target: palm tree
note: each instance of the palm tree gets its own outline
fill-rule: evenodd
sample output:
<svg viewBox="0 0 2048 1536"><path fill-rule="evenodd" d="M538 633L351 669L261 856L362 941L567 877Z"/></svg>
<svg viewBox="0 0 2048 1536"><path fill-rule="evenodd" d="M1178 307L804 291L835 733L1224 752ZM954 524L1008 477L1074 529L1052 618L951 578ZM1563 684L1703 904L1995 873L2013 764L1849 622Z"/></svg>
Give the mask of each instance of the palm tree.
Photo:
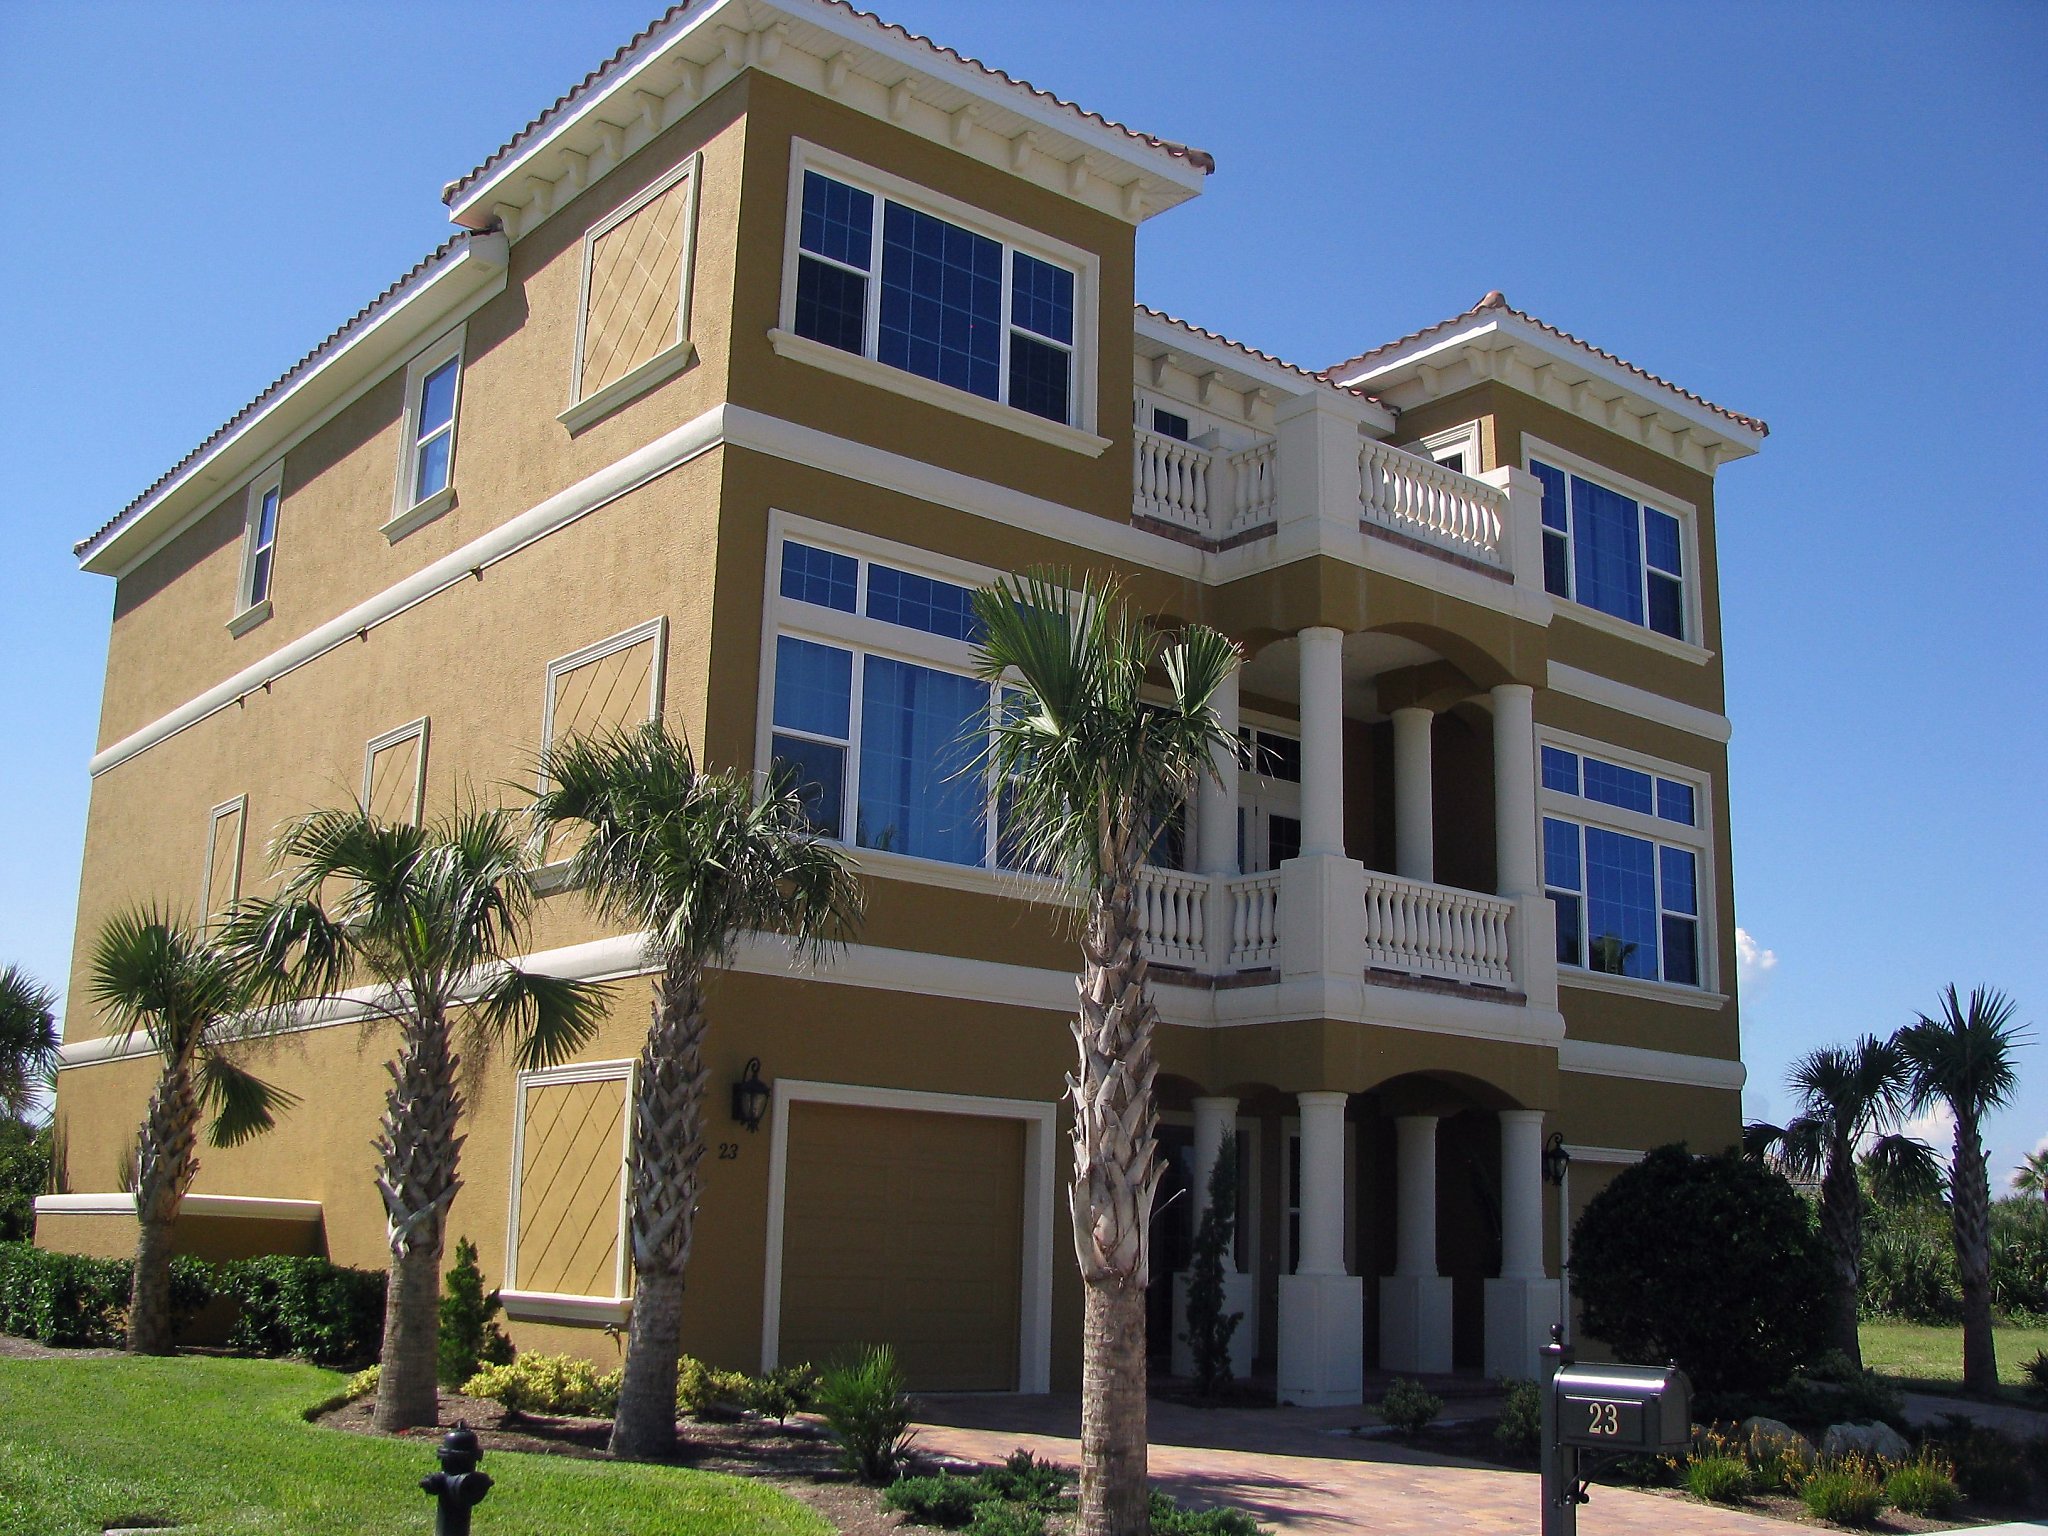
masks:
<svg viewBox="0 0 2048 1536"><path fill-rule="evenodd" d="M0 969L0 1117L24 1116L35 1100L37 1088L54 1068L58 1059L59 1039L55 1013L55 995L13 964Z"/></svg>
<svg viewBox="0 0 2048 1536"><path fill-rule="evenodd" d="M2028 1153L2014 1173L2013 1186L2017 1192L2037 1196L2048 1202L2048 1146Z"/></svg>
<svg viewBox="0 0 2048 1536"><path fill-rule="evenodd" d="M1865 1035L1852 1046L1817 1049L1794 1064L1788 1080L1801 1112L1785 1127L1752 1126L1745 1133L1768 1145L1780 1167L1794 1180L1818 1184L1820 1225L1834 1261L1836 1292L1832 1324L1834 1344L1860 1369L1859 1309L1863 1232L1863 1193L1859 1177L1859 1150L1875 1181L1896 1186L1935 1176L1932 1154L1917 1139L1888 1132L1902 1117L1911 1092L1911 1075L1897 1042Z"/></svg>
<svg viewBox="0 0 2048 1536"><path fill-rule="evenodd" d="M230 942L253 976L258 996L274 1008L344 1008L397 1032L386 1107L374 1142L391 1259L375 1423L392 1431L437 1422L438 1304L447 1213L459 1189L460 1093L454 1015L460 1009L473 1067L499 1042L509 1041L522 1070L567 1060L594 1033L602 1011L601 994L588 984L522 970L510 962L525 946L532 906L531 859L519 818L504 809L463 808L424 827L382 822L361 806L317 811L286 824L271 847L284 879L278 895L237 904L227 924Z"/></svg>
<svg viewBox="0 0 2048 1536"><path fill-rule="evenodd" d="M1239 657L1228 638L1202 625L1168 638L1128 610L1113 583L1089 579L1077 594L1068 581L1036 572L1004 579L974 594L983 633L978 671L1002 691L985 756L989 778L1003 789L1017 864L1059 880L1079 901L1082 960L1074 1034L1079 1066L1067 1083L1073 1112L1071 1218L1084 1289L1082 1465L1079 1531L1085 1536L1140 1536L1148 1529L1145 1298L1149 1277L1148 1228L1159 1176L1155 1139L1153 1009L1135 907L1135 883L1160 828L1212 767L1214 753L1238 745L1222 728L1212 701ZM1144 697L1154 675L1163 685L1158 703Z"/></svg>
<svg viewBox="0 0 2048 1536"><path fill-rule="evenodd" d="M568 741L542 755L543 788L532 810L539 838L566 824L588 829L571 861L570 878L604 918L645 934L645 958L656 970L651 1018L634 1081L629 1209L635 1289L621 1392L610 1443L614 1455L646 1458L673 1453L684 1278L692 1247L703 1142L705 992L708 969L729 960L738 939L748 931L773 930L793 939L800 954L815 955L859 919L860 889L845 853L818 839L794 785L778 784L757 797L745 775L704 771L685 740L654 720L639 729Z"/></svg>
<svg viewBox="0 0 2048 1536"><path fill-rule="evenodd" d="M1976 987L1965 1005L1952 984L1943 995L1938 1016L1921 1015L1897 1035L1898 1043L1911 1072L1911 1104L1915 1111L1946 1104L1954 1120L1954 1149L1949 1171L1951 1222L1962 1295L1964 1388L1971 1393L1993 1394L1997 1384L1989 1270L1989 1178L1982 1138L1983 1117L2009 1102L2018 1085L2014 1054L2025 1034L2012 1023L2016 1005L1999 991Z"/></svg>
<svg viewBox="0 0 2048 1536"><path fill-rule="evenodd" d="M199 1165L195 1148L201 1117L210 1114L209 1143L219 1147L235 1146L273 1127L276 1115L297 1100L253 1076L233 1060L228 1049L241 1030L242 987L233 958L204 933L149 907L116 914L101 931L88 962L90 998L115 1021L123 1045L140 1028L161 1057L159 1077L136 1141L135 1186L138 1234L131 1289L127 1348L138 1355L171 1353L170 1261L178 1210Z"/></svg>

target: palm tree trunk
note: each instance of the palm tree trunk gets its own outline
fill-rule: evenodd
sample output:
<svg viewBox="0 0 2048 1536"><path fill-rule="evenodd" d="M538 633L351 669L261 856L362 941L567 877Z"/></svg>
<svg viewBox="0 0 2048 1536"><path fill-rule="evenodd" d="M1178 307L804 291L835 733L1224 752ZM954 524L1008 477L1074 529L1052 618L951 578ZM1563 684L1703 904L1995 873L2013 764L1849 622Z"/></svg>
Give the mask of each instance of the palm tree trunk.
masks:
<svg viewBox="0 0 2048 1536"><path fill-rule="evenodd" d="M138 1243L133 1267L127 1345L131 1353L158 1355L174 1352L169 1269L178 1209L197 1169L196 1142L200 1108L189 1057L177 1057L165 1063L138 1139L137 1193Z"/></svg>
<svg viewBox="0 0 2048 1536"><path fill-rule="evenodd" d="M394 1080L375 1144L379 1157L378 1186L385 1202L391 1259L375 1426L387 1432L435 1424L438 1419L438 1304L446 1212L461 1185L457 1172L461 1139L456 1133L462 1106L447 1020L437 1015L409 1024L397 1061L386 1065Z"/></svg>
<svg viewBox="0 0 2048 1536"><path fill-rule="evenodd" d="M706 1026L700 973L692 966L671 964L656 982L649 1032L640 1055L635 1088L630 1219L635 1270L635 1293L620 1398L610 1443L613 1455L633 1458L666 1457L675 1449L677 1376L685 1272L691 1251L698 1200L706 1074L701 1055Z"/></svg>
<svg viewBox="0 0 2048 1536"><path fill-rule="evenodd" d="M1962 1299L1964 1390L1972 1394L1992 1395L1996 1392L1997 1376L1989 1278L1988 1175L1978 1124L1957 1108L1951 1195L1952 1223Z"/></svg>
<svg viewBox="0 0 2048 1536"><path fill-rule="evenodd" d="M1094 899L1083 937L1084 964L1074 1033L1079 1055L1079 1071L1067 1081L1074 1116L1071 1212L1084 1291L1082 1466L1077 1530L1081 1536L1144 1536L1149 1529L1146 1420L1146 1289L1149 1279L1148 1227L1157 1186L1152 1040L1154 1017L1134 912L1134 860L1118 860Z"/></svg>
<svg viewBox="0 0 2048 1536"><path fill-rule="evenodd" d="M1831 1342L1858 1371L1863 1367L1860 1349L1860 1272L1862 1245L1861 1192L1855 1175L1853 1146L1833 1148L1821 1189L1820 1224L1829 1247L1835 1282L1831 1308Z"/></svg>

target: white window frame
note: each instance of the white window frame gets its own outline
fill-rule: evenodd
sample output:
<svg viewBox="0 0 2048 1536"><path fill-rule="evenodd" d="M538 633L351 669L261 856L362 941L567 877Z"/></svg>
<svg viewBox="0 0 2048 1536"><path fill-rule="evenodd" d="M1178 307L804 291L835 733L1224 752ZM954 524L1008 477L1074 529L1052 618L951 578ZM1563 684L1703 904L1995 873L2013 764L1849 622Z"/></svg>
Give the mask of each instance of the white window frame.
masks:
<svg viewBox="0 0 2048 1536"><path fill-rule="evenodd" d="M1099 259L1092 253L802 139L792 140L779 321L769 340L778 354L867 382L1067 448L1098 457L1111 442L1091 430L1097 418L1101 288ZM1011 318L1012 252L1017 251L1073 272L1075 283L1069 422L1055 422L999 400L989 399L881 362L878 357L883 201L894 201L1003 243L1002 320L998 375L1005 398L1008 388ZM877 197L862 354L856 355L794 333L804 174L813 170Z"/></svg>
<svg viewBox="0 0 2048 1536"><path fill-rule="evenodd" d="M561 677L581 667L651 640L654 650L649 681L648 709L642 723L660 718L663 708L665 680L667 619L665 615L643 622L546 664L540 749L544 756L554 745L558 683ZM537 787L543 790L548 786L544 772L537 777Z"/></svg>
<svg viewBox="0 0 2048 1536"><path fill-rule="evenodd" d="M1682 606L1686 638L1678 640L1651 629L1647 623L1650 573L1640 513L1638 519L1639 564L1645 619L1640 625L1581 603L1574 597L1545 592L1554 612L1580 623L1643 643L1695 663L1705 663L1715 654L1698 641L1704 633L1702 575L1699 550L1698 511L1696 504L1529 435L1523 435L1523 468L1533 474L1533 463L1539 461L1602 486L1676 519L1680 526L1681 558L1684 564ZM1567 513L1567 583L1576 589L1575 520Z"/></svg>
<svg viewBox="0 0 2048 1536"><path fill-rule="evenodd" d="M234 636L238 637L270 617L277 570L276 551L282 528L282 489L284 461L281 457L250 482L245 493L244 530L235 615L227 625ZM264 592L259 596L253 591L263 502L274 492L278 506L270 543L261 547L270 553Z"/></svg>
<svg viewBox="0 0 2048 1536"><path fill-rule="evenodd" d="M578 1064L519 1072L515 1085L515 1115L511 1153L504 1284L499 1293L509 1318L602 1325L623 1325L630 1313L631 1242L628 1225L631 1182L630 1160L635 1102L637 1063L630 1059ZM611 1081L624 1082L624 1104L620 1141L619 1236L612 1297L598 1297L518 1289L518 1234L528 1095L532 1089Z"/></svg>
<svg viewBox="0 0 2048 1536"><path fill-rule="evenodd" d="M371 739L366 745L361 797L363 806L368 808L373 787L372 777L376 758L382 752L416 738L414 786L411 798L411 825L420 826L423 816L430 720L423 716Z"/></svg>
<svg viewBox="0 0 2048 1536"><path fill-rule="evenodd" d="M1595 972L1588 966L1556 965L1560 985L1662 998L1716 1007L1726 1000L1721 991L1717 867L1711 776L1701 770L1587 737L1539 726L1537 730L1538 859L1543 860L1542 819L1548 817L1682 848L1696 855L1698 985L1662 981L1662 857L1656 861L1660 979L1653 980ZM1656 816L1654 808L1646 814L1544 787L1540 760L1545 745L1580 756L1581 790L1586 756L1687 785L1693 790L1695 819L1693 826ZM1584 850L1581 838L1582 930L1588 926L1583 885Z"/></svg>
<svg viewBox="0 0 2048 1536"><path fill-rule="evenodd" d="M443 334L413 357L406 368L397 476L391 514L381 530L391 544L451 509L456 503L456 479L461 407L465 373L466 321ZM438 490L416 501L413 494L421 444L418 434L426 378L450 361L456 363L455 386L448 425L444 429L449 445L447 482Z"/></svg>
<svg viewBox="0 0 2048 1536"><path fill-rule="evenodd" d="M556 418L573 434L686 368L696 357L690 333L702 152L694 152L669 173L643 189L590 227L582 241L579 285L567 407ZM583 388L588 311L595 245L606 234L684 180L687 184L675 333L668 346L587 397Z"/></svg>
<svg viewBox="0 0 2048 1536"><path fill-rule="evenodd" d="M1421 455L1442 466L1450 456L1463 455L1464 468L1452 472L1475 478L1483 472L1480 423L1475 420L1425 436L1416 445Z"/></svg>
<svg viewBox="0 0 2048 1536"><path fill-rule="evenodd" d="M199 916L201 922L210 922L215 912L212 886L221 822L231 816L237 817L232 874L233 894L228 900L238 900L246 842L248 796L243 793L212 807L209 812Z"/></svg>

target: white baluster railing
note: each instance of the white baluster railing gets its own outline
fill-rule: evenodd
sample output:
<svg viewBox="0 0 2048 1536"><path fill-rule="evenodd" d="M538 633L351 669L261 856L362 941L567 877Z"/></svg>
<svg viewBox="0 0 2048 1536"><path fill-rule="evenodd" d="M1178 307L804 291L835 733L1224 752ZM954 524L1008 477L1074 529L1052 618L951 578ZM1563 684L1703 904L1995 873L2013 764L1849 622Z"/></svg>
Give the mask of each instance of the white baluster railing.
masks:
<svg viewBox="0 0 2048 1536"><path fill-rule="evenodd" d="M1506 533L1507 496L1504 491L1382 442L1366 442L1360 450L1361 500L1364 520L1433 547L1503 569L1511 568Z"/></svg>
<svg viewBox="0 0 2048 1536"><path fill-rule="evenodd" d="M1134 513L1184 527L1206 536L1210 533L1211 454L1205 448L1139 428L1135 434Z"/></svg>
<svg viewBox="0 0 2048 1536"><path fill-rule="evenodd" d="M1148 958L1155 963L1200 968L1207 959L1207 919L1211 877L1148 866L1139 871L1136 886L1139 927Z"/></svg>
<svg viewBox="0 0 2048 1536"><path fill-rule="evenodd" d="M1277 478L1277 443L1268 439L1228 455L1231 486L1229 526L1220 532L1233 534L1271 522L1276 514Z"/></svg>
<svg viewBox="0 0 2048 1536"><path fill-rule="evenodd" d="M1230 925L1227 964L1233 969L1270 965L1278 956L1280 879L1277 872L1231 877L1226 884Z"/></svg>
<svg viewBox="0 0 2048 1536"><path fill-rule="evenodd" d="M1368 965L1413 974L1507 987L1513 984L1510 936L1513 904L1510 900L1367 871L1364 913Z"/></svg>

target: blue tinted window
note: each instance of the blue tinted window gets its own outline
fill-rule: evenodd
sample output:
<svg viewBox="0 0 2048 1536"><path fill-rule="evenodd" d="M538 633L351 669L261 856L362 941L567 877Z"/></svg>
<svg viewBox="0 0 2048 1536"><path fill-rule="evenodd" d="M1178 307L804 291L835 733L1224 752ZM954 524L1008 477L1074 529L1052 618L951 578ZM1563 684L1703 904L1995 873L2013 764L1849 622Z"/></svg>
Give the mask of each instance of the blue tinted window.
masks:
<svg viewBox="0 0 2048 1536"><path fill-rule="evenodd" d="M458 360L451 359L432 372L423 382L417 436L423 438L445 426L452 419Z"/></svg>
<svg viewBox="0 0 2048 1536"><path fill-rule="evenodd" d="M872 243L873 195L812 171L805 172L800 239L801 248L864 271L870 267Z"/></svg>
<svg viewBox="0 0 2048 1536"><path fill-rule="evenodd" d="M1021 252L1014 252L1012 262L1012 322L1041 336L1070 345L1073 340L1074 297L1074 275L1069 271Z"/></svg>
<svg viewBox="0 0 2048 1536"><path fill-rule="evenodd" d="M1576 601L1638 625L1644 622L1638 506L1632 499L1576 476L1570 481L1573 510L1572 536Z"/></svg>
<svg viewBox="0 0 2048 1536"><path fill-rule="evenodd" d="M795 789L802 800L807 818L818 832L833 839L843 837L845 747L777 733L772 738L773 761L771 773L777 781Z"/></svg>
<svg viewBox="0 0 2048 1536"><path fill-rule="evenodd" d="M806 545L787 539L783 545L780 585L781 596L850 613L856 611L857 561L852 557Z"/></svg>
<svg viewBox="0 0 2048 1536"><path fill-rule="evenodd" d="M1588 826L1584 828L1588 967L1594 971L1654 980L1659 976L1658 955L1659 917L1656 892L1655 845L1647 840Z"/></svg>
<svg viewBox="0 0 2048 1536"><path fill-rule="evenodd" d="M878 657L865 660L856 840L861 846L961 864L978 865L985 860L983 779L973 771L989 707L988 686L973 679Z"/></svg>
<svg viewBox="0 0 2048 1536"><path fill-rule="evenodd" d="M1573 891L1580 890L1579 828L1575 824L1553 818L1543 818L1544 847L1544 879L1547 886Z"/></svg>
<svg viewBox="0 0 2048 1536"><path fill-rule="evenodd" d="M1659 851L1663 884L1662 905L1668 911L1697 916L1698 910L1696 873L1697 863L1695 854L1687 850L1661 845Z"/></svg>
<svg viewBox="0 0 2048 1536"><path fill-rule="evenodd" d="M773 721L777 727L842 738L849 736L852 657L850 651L788 636L778 636Z"/></svg>
<svg viewBox="0 0 2048 1536"><path fill-rule="evenodd" d="M1682 576L1680 526L1677 518L1645 505L1642 510L1646 561L1652 570L1662 571L1674 576Z"/></svg>
<svg viewBox="0 0 2048 1536"><path fill-rule="evenodd" d="M890 202L884 212L879 358L886 363L990 399L999 399L1002 315L1002 244L936 217Z"/></svg>
<svg viewBox="0 0 2048 1536"><path fill-rule="evenodd" d="M1571 795L1579 795L1579 757L1575 754L1547 745L1541 748L1542 782L1544 788Z"/></svg>
<svg viewBox="0 0 2048 1536"><path fill-rule="evenodd" d="M1649 774L1587 756L1584 762L1584 797L1589 799L1648 815L1653 812L1653 779Z"/></svg>
<svg viewBox="0 0 2048 1536"><path fill-rule="evenodd" d="M1695 791L1691 786L1660 777L1657 782L1657 813L1660 818L1690 826L1696 825Z"/></svg>
<svg viewBox="0 0 2048 1536"><path fill-rule="evenodd" d="M870 563L867 617L959 640L977 642L982 632L973 610L970 588L905 572L877 563Z"/></svg>
<svg viewBox="0 0 2048 1536"><path fill-rule="evenodd" d="M1008 402L1017 408L1063 424L1068 423L1070 415L1071 354L1067 350L1044 343L1020 332L1012 334Z"/></svg>
<svg viewBox="0 0 2048 1536"><path fill-rule="evenodd" d="M800 257L798 274L794 326L797 334L847 352L864 353L867 292L867 278L821 262Z"/></svg>
<svg viewBox="0 0 2048 1536"><path fill-rule="evenodd" d="M267 547L275 541L280 492L277 488L271 488L263 494L259 513L256 543L258 547Z"/></svg>
<svg viewBox="0 0 2048 1536"><path fill-rule="evenodd" d="M1700 986L1698 947L1698 925L1697 920L1667 913L1662 918L1663 961L1664 979L1672 983L1691 986Z"/></svg>
<svg viewBox="0 0 2048 1536"><path fill-rule="evenodd" d="M1540 462L1531 461L1531 469L1542 484L1541 520L1544 527L1561 533L1569 531L1566 478L1562 471Z"/></svg>

